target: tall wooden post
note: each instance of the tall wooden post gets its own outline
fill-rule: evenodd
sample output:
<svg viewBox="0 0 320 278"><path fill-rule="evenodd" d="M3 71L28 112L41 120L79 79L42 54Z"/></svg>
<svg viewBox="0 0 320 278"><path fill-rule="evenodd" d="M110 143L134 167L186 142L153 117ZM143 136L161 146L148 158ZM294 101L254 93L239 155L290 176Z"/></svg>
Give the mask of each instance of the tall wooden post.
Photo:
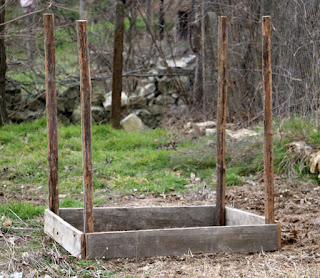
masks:
<svg viewBox="0 0 320 278"><path fill-rule="evenodd" d="M58 215L59 213L58 184L58 149L57 126L57 112L56 89L55 62L55 47L54 24L54 14L43 14L44 32L45 63L46 79L46 100L47 122L47 130L48 152L48 176L49 198L49 209Z"/></svg>
<svg viewBox="0 0 320 278"><path fill-rule="evenodd" d="M93 232L93 181L92 158L92 136L91 127L92 123L91 116L91 88L90 65L88 47L87 20L78 20L77 23L78 45L80 68L80 82L81 104L81 115L82 137L83 166L84 204L84 232L87 233Z"/></svg>
<svg viewBox="0 0 320 278"><path fill-rule="evenodd" d="M226 117L227 89L228 85L227 76L227 16L219 16L219 43L220 47L219 56L219 67L218 78L219 88L217 122L217 161L216 165L217 171L216 203L216 226L225 226L225 173L226 169L225 162L225 157Z"/></svg>
<svg viewBox="0 0 320 278"><path fill-rule="evenodd" d="M264 162L265 184L265 214L266 224L273 224L275 220L274 217L274 177L273 154L273 141L272 118L272 81L271 58L271 43L270 36L271 32L270 27L270 16L264 16L262 22L262 70L263 74L262 78L263 88L264 126Z"/></svg>

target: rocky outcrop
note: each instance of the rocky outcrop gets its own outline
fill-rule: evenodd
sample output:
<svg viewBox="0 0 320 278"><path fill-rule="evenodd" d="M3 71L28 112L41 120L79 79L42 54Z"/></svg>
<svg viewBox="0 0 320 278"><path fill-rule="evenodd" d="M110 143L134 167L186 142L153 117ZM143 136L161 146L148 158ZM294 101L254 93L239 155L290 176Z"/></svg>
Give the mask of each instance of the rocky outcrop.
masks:
<svg viewBox="0 0 320 278"><path fill-rule="evenodd" d="M139 81L139 85L133 92L122 92L122 97L121 104L124 118L129 115L134 115L141 119L144 125L153 128L157 127L165 114L171 111L177 114L182 114L186 111L187 107L182 96L186 96L190 90L192 83L192 75L194 71L194 66L195 56L190 56L176 60L159 61L155 67L146 74L147 76ZM8 94L7 106L9 111L19 110L11 120L15 122L18 122L39 117L45 114L45 91L38 95L30 95L24 96L20 89L16 89ZM112 97L110 80L106 81L100 81L92 80L92 121L101 123L109 121L111 109L111 103ZM70 87L61 93L57 93L57 107L59 120L67 123L78 123L81 121L80 100L80 86L76 85ZM18 102L22 109L17 107Z"/></svg>

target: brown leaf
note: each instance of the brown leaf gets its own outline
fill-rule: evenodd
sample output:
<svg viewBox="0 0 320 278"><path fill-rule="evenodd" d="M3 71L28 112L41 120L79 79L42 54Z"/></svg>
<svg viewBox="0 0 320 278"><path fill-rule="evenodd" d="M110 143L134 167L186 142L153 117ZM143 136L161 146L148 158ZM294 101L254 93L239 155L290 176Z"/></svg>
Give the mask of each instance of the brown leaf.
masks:
<svg viewBox="0 0 320 278"><path fill-rule="evenodd" d="M299 232L296 230L291 230L290 233L291 236L296 239L298 235Z"/></svg>

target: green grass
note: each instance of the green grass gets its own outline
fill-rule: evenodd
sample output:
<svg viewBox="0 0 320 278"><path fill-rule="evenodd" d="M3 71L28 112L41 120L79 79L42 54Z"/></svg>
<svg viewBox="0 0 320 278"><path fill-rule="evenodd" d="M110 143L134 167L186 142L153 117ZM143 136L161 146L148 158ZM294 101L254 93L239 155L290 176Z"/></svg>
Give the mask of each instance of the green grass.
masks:
<svg viewBox="0 0 320 278"><path fill-rule="evenodd" d="M192 183L191 177L193 174L210 187L215 187L215 149L208 146L208 141L215 138L203 138L199 140L192 140L181 137L175 145L175 150L165 147L176 139L170 132L162 129L150 130L143 133L127 133L123 130L114 130L108 125L92 125L93 167L94 176L93 180L95 196L98 200L96 205L109 203L105 196L107 191L118 194L145 193L155 193L186 192L185 185ZM37 199L41 196L47 196L47 152L46 119L42 118L32 123L10 124L2 128L0 134L0 189L3 185L3 193L13 196L21 193ZM62 201L62 206L69 207L80 207L81 203L83 187L82 172L82 154L81 129L79 125L61 126L58 131L59 149L59 193L67 195ZM286 145L290 142L298 140L304 140L313 147L320 145L319 133L315 131L315 124L310 120L297 118L283 122L279 125L277 121L274 127L274 168L276 174L294 174L300 177L307 176L305 162L297 160L292 163L292 157L288 153ZM263 173L263 140L262 135L254 140L248 140L240 144L236 142L227 142L226 173L226 186L240 185L250 176Z"/></svg>
<svg viewBox="0 0 320 278"><path fill-rule="evenodd" d="M169 132L161 129L151 130L141 133L127 133L122 130L114 130L108 125L92 125L92 136L94 183L94 189L98 192L112 191L116 193L130 193L137 192L145 193L149 192L156 193L172 192L174 190L181 192L185 190L184 186L190 183L190 172L194 172L204 178L212 175L214 163L208 160L198 161L193 165L190 160L187 165L176 165L172 157L177 151L162 147L172 140L173 135ZM2 171L0 179L0 186L5 185L5 191L12 194L20 185L31 189L29 195L38 194L36 188L43 187L40 191L46 194L47 176L47 153L46 120L43 118L32 123L10 124L2 128L0 134L1 156L0 167ZM61 194L66 194L67 198L61 202L66 206L78 206L78 203L73 203L68 199L80 196L83 189L82 172L82 156L81 127L74 125L60 126L58 131L59 149L59 190ZM178 143L178 149L184 149L189 147L185 142L180 148ZM181 176L176 174L176 170L182 170Z"/></svg>
<svg viewBox="0 0 320 278"><path fill-rule="evenodd" d="M28 203L22 202L11 202L9 203L0 205L0 216L5 216L5 217L14 219L18 217L19 217L23 220L31 219L38 216L43 215L45 207Z"/></svg>

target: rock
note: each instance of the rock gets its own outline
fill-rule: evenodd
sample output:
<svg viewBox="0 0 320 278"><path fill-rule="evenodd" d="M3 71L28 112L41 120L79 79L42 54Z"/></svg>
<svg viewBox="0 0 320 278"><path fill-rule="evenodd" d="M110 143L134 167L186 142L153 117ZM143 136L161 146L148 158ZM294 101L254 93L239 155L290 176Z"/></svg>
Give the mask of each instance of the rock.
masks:
<svg viewBox="0 0 320 278"><path fill-rule="evenodd" d="M111 82L98 81L94 80L93 82L92 80L92 97L91 102L93 106L102 106L103 103L105 99L105 94L111 90Z"/></svg>
<svg viewBox="0 0 320 278"><path fill-rule="evenodd" d="M185 92L191 91L190 90L191 85L190 78L187 76L180 76L178 79L178 80L180 83L180 85Z"/></svg>
<svg viewBox="0 0 320 278"><path fill-rule="evenodd" d="M191 56L180 58L182 59L167 59L166 62L164 60L160 60L158 64L160 68L161 67L166 67L166 63L167 63L167 66L171 68L186 68L194 64L196 60L196 55L189 55Z"/></svg>
<svg viewBox="0 0 320 278"><path fill-rule="evenodd" d="M309 161L308 165L310 172L311 173L315 174L318 173L318 177L320 180L320 151L317 152L312 154L311 154L309 158Z"/></svg>
<svg viewBox="0 0 320 278"><path fill-rule="evenodd" d="M217 126L215 121L208 121L204 122L198 123L193 123L197 126L201 129L202 128L206 128L204 129L208 128L212 128Z"/></svg>
<svg viewBox="0 0 320 278"><path fill-rule="evenodd" d="M101 123L102 122L107 122L109 117L107 112L102 108L104 107L96 106L92 106L91 109L92 117L92 121L95 122ZM81 106L79 105L73 112L71 118L72 123L81 123Z"/></svg>
<svg viewBox="0 0 320 278"><path fill-rule="evenodd" d="M194 65L196 61L196 55L190 55L187 57L183 57L181 60L187 64L187 66Z"/></svg>
<svg viewBox="0 0 320 278"><path fill-rule="evenodd" d="M20 106L22 101L25 100L25 97L23 97L22 92L20 88L16 88L9 86L6 84L5 94L5 98L7 110L12 111L16 110L16 108Z"/></svg>
<svg viewBox="0 0 320 278"><path fill-rule="evenodd" d="M205 136L212 136L216 134L216 129L212 128L208 128L206 129L205 130Z"/></svg>
<svg viewBox="0 0 320 278"><path fill-rule="evenodd" d="M154 104L156 105L152 105L148 107L149 111L154 115L164 114L166 112L166 108L162 105L158 105Z"/></svg>
<svg viewBox="0 0 320 278"><path fill-rule="evenodd" d="M173 104L175 103L175 99L168 95L162 95L162 94L158 96L155 100L155 104L164 105L168 105Z"/></svg>
<svg viewBox="0 0 320 278"><path fill-rule="evenodd" d="M134 94L133 94L129 97L128 101L128 105L131 105L131 107L141 109L139 108L144 108L147 104L147 98L145 97Z"/></svg>
<svg viewBox="0 0 320 278"><path fill-rule="evenodd" d="M136 93L136 95L140 97L142 96L146 96L146 97L150 95L151 94L152 94L156 91L156 87L154 83L150 83L144 86L144 87L142 86L137 88Z"/></svg>
<svg viewBox="0 0 320 278"><path fill-rule="evenodd" d="M106 94L104 98L105 98L105 101L103 103L103 107L104 107L106 111L111 111L112 96L112 92L110 92ZM121 107L123 107L127 105L128 103L128 98L126 93L124 92L122 92L121 97Z"/></svg>
<svg viewBox="0 0 320 278"><path fill-rule="evenodd" d="M27 98L27 109L30 111L34 111L32 112L43 110L47 107L46 106L45 99L43 98L37 98L37 96L35 97L31 97Z"/></svg>
<svg viewBox="0 0 320 278"><path fill-rule="evenodd" d="M146 128L142 121L138 116L134 114L130 114L120 122L121 126L123 127L125 131L130 132L136 131L140 131L140 132L146 129Z"/></svg>
<svg viewBox="0 0 320 278"><path fill-rule="evenodd" d="M258 133L254 131L247 129L241 129L234 131L226 129L226 134L234 139L243 139L247 137L256 136L258 135Z"/></svg>
<svg viewBox="0 0 320 278"><path fill-rule="evenodd" d="M107 122L107 117L106 112L103 107L99 106L92 106L91 109L92 115L92 119L93 121L98 123Z"/></svg>
<svg viewBox="0 0 320 278"><path fill-rule="evenodd" d="M71 118L72 123L77 124L75 123L80 123L81 121L81 108L79 105L75 110L74 108Z"/></svg>
<svg viewBox="0 0 320 278"><path fill-rule="evenodd" d="M174 85L171 79L165 76L166 77L162 77L158 82L158 91L163 94L165 95L168 94L172 94L176 92Z"/></svg>
<svg viewBox="0 0 320 278"><path fill-rule="evenodd" d="M151 128L156 128L158 125L158 121L155 116L150 113L151 112L146 109L141 109L137 110L133 113L136 115L142 120L145 125Z"/></svg>
<svg viewBox="0 0 320 278"><path fill-rule="evenodd" d="M182 106L185 105L184 101L180 98L179 97L177 104L178 106Z"/></svg>

